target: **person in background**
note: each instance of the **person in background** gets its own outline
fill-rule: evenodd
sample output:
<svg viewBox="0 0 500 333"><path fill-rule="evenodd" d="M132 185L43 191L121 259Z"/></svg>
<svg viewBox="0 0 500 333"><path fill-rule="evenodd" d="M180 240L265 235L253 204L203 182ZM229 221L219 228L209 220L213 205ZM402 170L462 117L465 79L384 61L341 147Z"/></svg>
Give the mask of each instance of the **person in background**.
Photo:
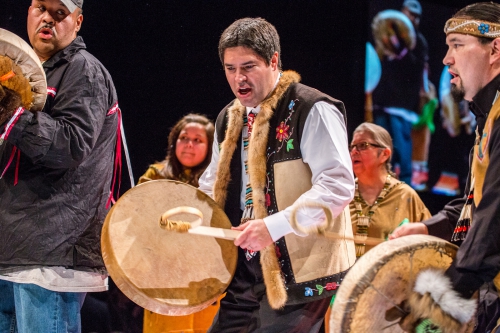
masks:
<svg viewBox="0 0 500 333"><path fill-rule="evenodd" d="M379 82L372 92L373 110L373 122L385 128L390 134L394 142L393 161L398 178L418 190L426 189L426 173L413 173L413 166L420 168L424 163L419 163L427 159L427 149L416 149L414 154L412 139L412 130L418 123L419 130L413 134L417 134L418 140L416 148L423 148L428 140L427 119L433 116L422 117L421 109L422 99L422 92L431 92L431 86L425 74L428 58L428 48L424 38L417 29L422 11L420 3L416 0L405 0L402 6L402 11L385 10L377 14L372 23L372 31L381 64L381 76ZM423 160L418 163L411 163L416 159Z"/></svg>
<svg viewBox="0 0 500 333"><path fill-rule="evenodd" d="M162 161L151 165L139 179L138 184L153 180L166 179L181 181L198 188L198 180L210 162L211 158L214 132L214 124L204 116L196 114L188 114L180 119L173 127L168 138L167 157ZM144 333L177 332L185 331L206 332L210 326L219 306L219 300L215 303L202 311L190 315L178 316L167 316L154 313L148 310L144 310Z"/></svg>
<svg viewBox="0 0 500 333"><path fill-rule="evenodd" d="M391 160L393 147L391 138L387 130L373 123L366 122L359 125L353 132L353 138L349 149L354 173L356 177L355 195L349 206L350 208L353 233L356 236L376 238L387 240L390 233L399 226L408 222L419 221L429 218L431 214L413 188L396 178L391 169ZM357 258L361 257L367 251L374 247L355 240ZM331 311L330 307L325 318L330 318Z"/></svg>
<svg viewBox="0 0 500 333"><path fill-rule="evenodd" d="M475 144L470 154L470 171L464 197L452 201L433 217L420 223L414 223L402 226L395 230L390 238L396 238L412 234L430 234L450 241L460 246L455 259L446 271L428 270L419 273L416 278L414 291L409 303L412 316L418 318L429 319L446 332L458 331L478 313L476 300L470 297L482 286L493 281L499 288L500 254L500 178L498 174L500 163L500 101L498 92L500 88L500 5L492 2L484 2L470 5L462 9L447 21L444 28L448 51L442 62L448 66L451 76L452 92L457 101L464 99L470 102L470 108L476 117L477 123ZM497 320L499 311L494 311L493 315L478 320L478 326ZM495 329L482 327L477 332L495 331ZM410 317L408 326L414 321Z"/></svg>
<svg viewBox="0 0 500 333"><path fill-rule="evenodd" d="M146 172L139 179L138 184L142 183L149 180L162 179L167 179L180 181L198 187L198 180L201 175L209 164L211 159L214 130L214 126L212 122L204 116L196 114L188 114L179 120L172 129L169 135L168 140L167 156L163 161L150 165Z"/></svg>
<svg viewBox="0 0 500 333"><path fill-rule="evenodd" d="M34 51L42 63L47 79L47 100L42 111L33 113L20 111L4 124L0 124L4 148L0 161L3 173L0 183L0 332L81 332L80 310L87 292L107 290L107 273L101 256L100 241L102 225L112 198L113 161L121 112L112 78L103 65L87 51L82 37L78 36L83 20L82 10L83 0L33 0L28 10L27 25L28 36Z"/></svg>
<svg viewBox="0 0 500 333"><path fill-rule="evenodd" d="M409 18L413 25L416 35L416 44L413 52L423 65L419 95L420 99L418 112L419 118L416 124L415 122L411 131L412 149L412 171L411 186L418 191L422 191L427 189L428 173L428 158L431 132L434 132L433 116L438 103L436 96L436 89L433 83L429 79L429 47L426 39L419 29L422 12L422 6L418 0L404 0L401 11Z"/></svg>
<svg viewBox="0 0 500 333"><path fill-rule="evenodd" d="M350 152L354 173L356 177L356 186L354 199L350 204L352 226L354 235L386 239L401 223L410 222L419 222L432 216L413 188L403 182L398 180L392 172L390 163L393 149L392 140L387 130L375 124L369 123L363 123L355 129L350 147ZM356 243L356 253L358 258L374 246L368 246L361 243Z"/></svg>

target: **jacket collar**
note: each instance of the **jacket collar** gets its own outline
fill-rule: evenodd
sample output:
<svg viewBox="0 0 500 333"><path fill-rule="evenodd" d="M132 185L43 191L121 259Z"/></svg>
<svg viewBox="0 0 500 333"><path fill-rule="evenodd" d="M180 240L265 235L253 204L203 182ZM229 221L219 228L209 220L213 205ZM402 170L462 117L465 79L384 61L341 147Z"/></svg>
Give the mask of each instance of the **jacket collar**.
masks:
<svg viewBox="0 0 500 333"><path fill-rule="evenodd" d="M497 93L500 87L500 75L498 75L484 87L473 97L472 102L470 106L471 110L476 117L486 116L489 112L492 106L496 99Z"/></svg>
<svg viewBox="0 0 500 333"><path fill-rule="evenodd" d="M50 59L43 63L43 68L49 68L53 67L60 61L64 61L68 62L72 55L82 49L86 49L86 46L81 36L77 36L72 42L72 43L52 56Z"/></svg>

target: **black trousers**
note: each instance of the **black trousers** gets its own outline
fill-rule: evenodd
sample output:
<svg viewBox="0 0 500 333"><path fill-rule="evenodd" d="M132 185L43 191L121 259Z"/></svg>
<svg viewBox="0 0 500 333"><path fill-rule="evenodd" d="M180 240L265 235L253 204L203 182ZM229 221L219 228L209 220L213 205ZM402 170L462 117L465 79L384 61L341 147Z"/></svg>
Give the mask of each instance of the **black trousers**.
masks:
<svg viewBox="0 0 500 333"><path fill-rule="evenodd" d="M247 262L244 251L239 247L238 254L238 262L235 275L227 290L226 296L220 301L220 308L208 333L246 333L250 332L269 333L300 333L315 333L324 332L324 317L330 303L330 298L299 305L286 306L281 310L273 310L269 305L264 284L259 255Z"/></svg>

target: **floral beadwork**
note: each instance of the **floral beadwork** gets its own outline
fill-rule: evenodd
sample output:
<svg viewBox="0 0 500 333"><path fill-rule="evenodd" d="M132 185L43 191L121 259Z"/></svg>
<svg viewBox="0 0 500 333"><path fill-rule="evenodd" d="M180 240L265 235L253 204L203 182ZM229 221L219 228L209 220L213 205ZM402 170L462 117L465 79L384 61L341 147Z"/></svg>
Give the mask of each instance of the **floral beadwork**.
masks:
<svg viewBox="0 0 500 333"><path fill-rule="evenodd" d="M466 34L475 36L484 37L495 38L500 37L500 24L489 22L470 19L452 18L446 22L444 30L446 34L455 33Z"/></svg>
<svg viewBox="0 0 500 333"><path fill-rule="evenodd" d="M266 174L265 199L265 204L268 209L268 214L271 215L273 214L271 213L273 212L269 211L269 207L271 207L271 196L270 191L271 193L272 182L270 178L270 174L268 171Z"/></svg>
<svg viewBox="0 0 500 333"><path fill-rule="evenodd" d="M489 24L481 23L478 27L479 32L482 34L484 34L488 32L489 30Z"/></svg>
<svg viewBox="0 0 500 333"><path fill-rule="evenodd" d="M318 296L322 294L324 290L331 291L331 290L335 290L339 287L339 283L335 282L330 282L332 283L327 283L326 286L316 285L316 289L314 289L310 287L306 287L305 290L305 296L314 296L314 291L318 292Z"/></svg>
<svg viewBox="0 0 500 333"><path fill-rule="evenodd" d="M280 142L289 138L289 132L288 134L289 126L290 125L287 125L282 121L278 127L276 129L276 140L277 138Z"/></svg>
<svg viewBox="0 0 500 333"><path fill-rule="evenodd" d="M269 193L267 192L265 195L265 203L266 207L272 206L271 205L271 198Z"/></svg>
<svg viewBox="0 0 500 333"><path fill-rule="evenodd" d="M276 129L276 138L281 144L276 150L268 154L267 158L268 160L274 154L280 152L286 142L286 151L288 152L294 148L293 139L290 139L294 130L293 126L290 130L290 126L286 124L290 121L290 120L294 112L295 112L294 107L298 99L290 101L288 108L289 112L287 118L283 121L281 121L279 125Z"/></svg>
<svg viewBox="0 0 500 333"><path fill-rule="evenodd" d="M281 151L281 150L286 142L286 151L288 152L294 148L294 139L290 139L293 133L294 128L287 124L291 119L294 112L295 112L294 107L299 100L297 99L295 100L291 100L288 106L289 112L287 118L283 121L281 121L279 125L276 129L276 138L281 144L275 151L269 151L273 148L268 147L267 160L269 162L270 157L275 154ZM271 196L270 194L272 186L270 178L270 174L269 171L266 175L267 181L265 192L265 204L268 209L271 205ZM268 210L269 215L273 213Z"/></svg>

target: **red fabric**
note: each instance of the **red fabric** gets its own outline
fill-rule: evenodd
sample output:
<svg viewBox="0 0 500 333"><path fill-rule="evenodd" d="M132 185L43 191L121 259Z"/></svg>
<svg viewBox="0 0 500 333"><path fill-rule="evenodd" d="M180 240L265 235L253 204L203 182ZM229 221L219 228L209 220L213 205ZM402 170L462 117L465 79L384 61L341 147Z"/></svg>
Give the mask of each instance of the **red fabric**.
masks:
<svg viewBox="0 0 500 333"><path fill-rule="evenodd" d="M0 174L0 178L3 178L4 175L7 170L12 162L15 156L16 150L17 152L17 147L14 146L11 153L11 156L10 156L6 166L3 171L1 175ZM16 171L17 173L17 170Z"/></svg>
<svg viewBox="0 0 500 333"><path fill-rule="evenodd" d="M118 106L118 103L109 110L107 115L111 115L117 112L118 122L116 134L117 140L116 139L115 158L113 175L113 179L108 200L106 205L106 209L108 209L111 203L115 203L113 196L114 195L115 185L118 177L118 183L117 200L119 197L119 193L121 185L121 170L122 166L121 147L121 111Z"/></svg>

